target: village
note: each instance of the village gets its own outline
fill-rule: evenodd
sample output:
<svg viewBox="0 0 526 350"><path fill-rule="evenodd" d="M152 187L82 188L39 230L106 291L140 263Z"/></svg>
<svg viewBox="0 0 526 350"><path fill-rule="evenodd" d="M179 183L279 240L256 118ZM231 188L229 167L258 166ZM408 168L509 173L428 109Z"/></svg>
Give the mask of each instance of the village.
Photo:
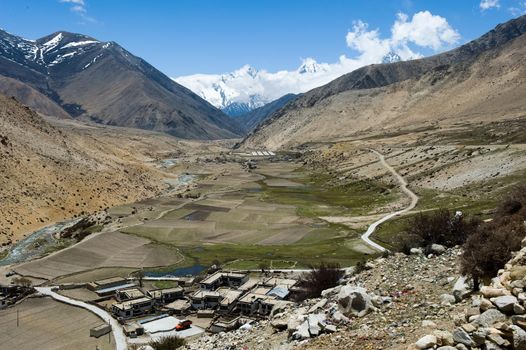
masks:
<svg viewBox="0 0 526 350"><path fill-rule="evenodd" d="M94 306L106 311L120 324L129 344L141 345L169 336L176 336L180 338L194 338L207 333L212 334L231 331L243 327L250 327L251 323L267 318L291 305L300 291L298 284L298 274L293 272L243 271L225 271L214 269L204 277L194 276L176 277L172 276L158 277L147 277L140 273L134 274L131 278L113 277L86 283L65 283L51 288L59 295ZM38 289L30 291L31 287L24 288L11 286L2 288L3 304L8 305L8 294L12 297L9 304L13 304L29 295L39 297ZM91 328L89 333L90 337L101 337L113 331L109 320Z"/></svg>

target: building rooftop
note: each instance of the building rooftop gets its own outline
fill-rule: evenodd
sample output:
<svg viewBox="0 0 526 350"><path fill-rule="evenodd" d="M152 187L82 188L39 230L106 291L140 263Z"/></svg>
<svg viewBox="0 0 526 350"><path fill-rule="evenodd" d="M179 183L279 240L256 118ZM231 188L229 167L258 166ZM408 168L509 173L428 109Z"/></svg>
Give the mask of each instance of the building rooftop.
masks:
<svg viewBox="0 0 526 350"><path fill-rule="evenodd" d="M250 292L254 294L267 295L272 289L273 288L269 287L260 286L251 290Z"/></svg>
<svg viewBox="0 0 526 350"><path fill-rule="evenodd" d="M175 301L165 305L165 309L166 308L177 310L183 310L189 308L191 305L189 301L188 300L180 299L179 300L175 300Z"/></svg>
<svg viewBox="0 0 526 350"><path fill-rule="evenodd" d="M270 295L275 296L282 299L286 298L289 294L290 293L288 288L280 286L273 288L272 290L267 293L267 295Z"/></svg>
<svg viewBox="0 0 526 350"><path fill-rule="evenodd" d="M216 291L198 290L191 296L194 299L201 299L207 297L221 297L221 295Z"/></svg>
<svg viewBox="0 0 526 350"><path fill-rule="evenodd" d="M127 297L129 299L135 299L144 297L144 293L142 291L137 288L129 288L131 289L118 290L119 293L124 293Z"/></svg>
<svg viewBox="0 0 526 350"><path fill-rule="evenodd" d="M220 294L223 298L220 304L225 305L229 305L237 300L243 293L242 291L237 290L229 288L225 288L223 287L216 290L216 292Z"/></svg>
<svg viewBox="0 0 526 350"><path fill-rule="evenodd" d="M237 278L241 279L245 278L246 274L227 272L221 272L219 271L201 281L201 284L211 284L215 283L218 279L225 277L230 278Z"/></svg>
<svg viewBox="0 0 526 350"><path fill-rule="evenodd" d="M183 288L181 287L172 287L174 288L161 289L157 289L148 291L148 293L151 297L156 298L158 298L162 296L163 295L174 293L179 293L183 292Z"/></svg>
<svg viewBox="0 0 526 350"><path fill-rule="evenodd" d="M122 289L130 288L131 287L135 287L135 284L133 283L127 283L125 284L119 285L111 287L99 289L96 290L97 295L98 294L102 294L116 291Z"/></svg>
<svg viewBox="0 0 526 350"><path fill-rule="evenodd" d="M150 302L152 299L148 297L143 297L141 298L127 301L120 303L116 303L112 306L122 310L124 310L131 309L134 305L143 303L148 302Z"/></svg>
<svg viewBox="0 0 526 350"><path fill-rule="evenodd" d="M275 277L271 277L271 278L266 279L263 284L269 286L279 286L289 288L297 284L298 282L297 280L293 279L279 278Z"/></svg>
<svg viewBox="0 0 526 350"><path fill-rule="evenodd" d="M250 293L248 293L245 295L240 299L239 298L239 302L246 303L251 303L257 301L257 300L266 301L275 299L275 297L262 294Z"/></svg>
<svg viewBox="0 0 526 350"><path fill-rule="evenodd" d="M243 291L247 291L251 289L257 285L262 282L262 278L250 277L247 281L238 287L238 289Z"/></svg>

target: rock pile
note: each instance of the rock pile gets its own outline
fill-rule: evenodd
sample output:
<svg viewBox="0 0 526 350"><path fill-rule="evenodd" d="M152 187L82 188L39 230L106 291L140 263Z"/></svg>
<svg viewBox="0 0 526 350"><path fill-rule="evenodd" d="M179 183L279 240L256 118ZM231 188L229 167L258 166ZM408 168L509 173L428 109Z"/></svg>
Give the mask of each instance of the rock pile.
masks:
<svg viewBox="0 0 526 350"><path fill-rule="evenodd" d="M481 287L480 293L467 293L466 279L459 279L454 287L454 294L456 299L465 299L471 303L462 314L453 315L456 327L452 332L444 331L436 331L432 334L428 334L422 337L408 349L439 349L443 350L460 349L472 349L495 350L503 349L526 350L526 239L523 243L523 249L517 253L506 265L504 269L500 270L497 277L492 280L490 285Z"/></svg>

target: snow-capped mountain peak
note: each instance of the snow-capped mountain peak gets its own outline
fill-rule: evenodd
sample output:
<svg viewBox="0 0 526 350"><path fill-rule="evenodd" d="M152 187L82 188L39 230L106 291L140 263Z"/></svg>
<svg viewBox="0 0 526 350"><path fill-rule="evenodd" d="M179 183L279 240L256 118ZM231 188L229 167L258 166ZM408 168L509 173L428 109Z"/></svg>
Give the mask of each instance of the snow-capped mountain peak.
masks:
<svg viewBox="0 0 526 350"><path fill-rule="evenodd" d="M393 63L402 61L401 57L396 53L392 51L391 51L385 55L382 59L382 63L385 64Z"/></svg>
<svg viewBox="0 0 526 350"><path fill-rule="evenodd" d="M326 69L323 64L319 64L317 61L312 58L308 58L303 60L303 62L298 69L299 74L312 74L321 72L326 71Z"/></svg>

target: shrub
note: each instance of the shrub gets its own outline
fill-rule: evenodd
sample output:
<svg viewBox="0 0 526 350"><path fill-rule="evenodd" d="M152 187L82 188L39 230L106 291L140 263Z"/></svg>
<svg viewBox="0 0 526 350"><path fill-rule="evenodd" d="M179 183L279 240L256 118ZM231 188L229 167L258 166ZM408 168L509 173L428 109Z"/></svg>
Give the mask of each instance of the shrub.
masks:
<svg viewBox="0 0 526 350"><path fill-rule="evenodd" d="M473 279L474 289L478 291L480 280L482 279L494 277L497 273L499 269L503 268L512 255L512 252L520 249L522 240L526 235L526 228L521 218L517 217L507 217L496 221L479 226L475 233L469 237L463 247L463 252L461 258L461 273L464 275L470 275Z"/></svg>
<svg viewBox="0 0 526 350"><path fill-rule="evenodd" d="M397 236L398 247L397 248L398 250L406 255L410 255L410 252L412 248L420 247L422 244L422 240L419 236L412 234L405 233Z"/></svg>
<svg viewBox="0 0 526 350"><path fill-rule="evenodd" d="M502 202L497 209L497 213L498 217L509 216L517 215L522 217L523 219L526 218L526 183L521 183L513 188L511 192L506 197Z"/></svg>
<svg viewBox="0 0 526 350"><path fill-rule="evenodd" d="M30 288L32 285L32 281L29 279L25 277L16 277L12 279L12 280L14 284L25 288Z"/></svg>
<svg viewBox="0 0 526 350"><path fill-rule="evenodd" d="M336 286L341 278L342 278L344 273L339 264L333 263L326 264L322 262L319 266L313 267L310 272L301 275L298 285L302 290L297 299L300 300L304 300L308 298L313 298L321 296L322 291Z"/></svg>
<svg viewBox="0 0 526 350"><path fill-rule="evenodd" d="M181 347L185 345L185 340L176 336L168 336L164 337L159 340L151 341L149 344L153 349L158 350L173 350Z"/></svg>
<svg viewBox="0 0 526 350"><path fill-rule="evenodd" d="M452 214L449 210L444 209L440 209L429 213L420 213L409 220L406 229L406 233L410 236L415 236L421 238L421 246L428 246L432 244L440 244L448 247L463 244L466 240L475 230L479 223L477 220L464 218L464 216Z"/></svg>

